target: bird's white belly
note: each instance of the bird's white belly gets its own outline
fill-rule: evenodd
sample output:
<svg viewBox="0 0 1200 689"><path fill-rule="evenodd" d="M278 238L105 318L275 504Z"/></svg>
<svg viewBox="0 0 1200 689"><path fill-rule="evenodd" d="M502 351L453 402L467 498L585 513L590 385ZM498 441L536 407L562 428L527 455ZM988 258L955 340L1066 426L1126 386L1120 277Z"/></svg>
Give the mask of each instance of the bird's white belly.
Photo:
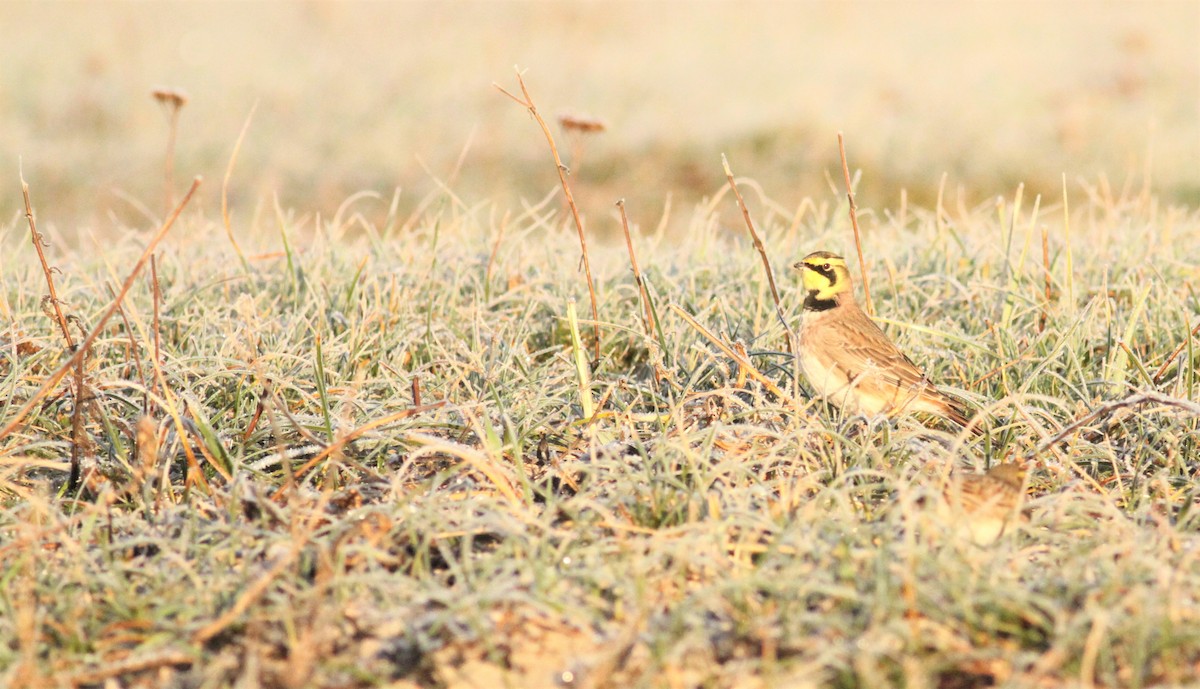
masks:
<svg viewBox="0 0 1200 689"><path fill-rule="evenodd" d="M861 394L857 386L858 381L850 379L845 372L834 366L827 365L820 357L814 355L802 346L800 356L800 366L814 393L847 413L873 416L882 413L887 405L886 401L878 396Z"/></svg>

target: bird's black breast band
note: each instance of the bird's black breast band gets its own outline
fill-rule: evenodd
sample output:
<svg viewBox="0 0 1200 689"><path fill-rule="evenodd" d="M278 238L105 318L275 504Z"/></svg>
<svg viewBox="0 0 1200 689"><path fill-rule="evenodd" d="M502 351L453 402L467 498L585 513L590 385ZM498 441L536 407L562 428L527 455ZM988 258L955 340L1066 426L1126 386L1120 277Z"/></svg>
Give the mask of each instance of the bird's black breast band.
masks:
<svg viewBox="0 0 1200 689"><path fill-rule="evenodd" d="M818 290L810 290L807 294L802 307L807 311L825 311L838 305L836 299L821 299L817 297Z"/></svg>

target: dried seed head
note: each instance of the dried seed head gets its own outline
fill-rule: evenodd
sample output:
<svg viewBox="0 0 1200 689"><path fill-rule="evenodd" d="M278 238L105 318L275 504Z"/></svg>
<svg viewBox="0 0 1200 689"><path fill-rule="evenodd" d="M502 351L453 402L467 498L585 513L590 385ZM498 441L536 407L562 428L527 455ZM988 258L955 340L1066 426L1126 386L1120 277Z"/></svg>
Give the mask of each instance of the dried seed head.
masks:
<svg viewBox="0 0 1200 689"><path fill-rule="evenodd" d="M559 115L558 120L561 128L567 131L576 131L582 133L594 133L606 131L608 127L607 123L603 120L589 115L578 113L564 113Z"/></svg>
<svg viewBox="0 0 1200 689"><path fill-rule="evenodd" d="M159 103L177 109L182 108L188 101L188 96L186 92L180 89L167 87L156 87L152 90L151 94Z"/></svg>

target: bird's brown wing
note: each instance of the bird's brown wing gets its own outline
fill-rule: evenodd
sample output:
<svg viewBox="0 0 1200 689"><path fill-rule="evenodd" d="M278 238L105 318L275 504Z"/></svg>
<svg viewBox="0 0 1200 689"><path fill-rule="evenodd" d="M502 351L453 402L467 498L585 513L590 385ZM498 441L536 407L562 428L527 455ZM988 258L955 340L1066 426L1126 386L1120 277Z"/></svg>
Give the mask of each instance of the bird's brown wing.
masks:
<svg viewBox="0 0 1200 689"><path fill-rule="evenodd" d="M830 358L832 364L845 372L852 380L857 379L864 383L871 379L884 386L906 390L917 390L930 384L921 370L887 338L883 331L860 309L854 306L847 309L841 318L831 319L825 324L827 331L820 334L826 345L823 349Z"/></svg>
<svg viewBox="0 0 1200 689"><path fill-rule="evenodd" d="M838 318L827 318L821 325L819 333L813 333L826 345L821 348L821 355L828 367L837 369L862 392L888 401L889 406L901 408L918 399L938 409L940 413L959 425L966 426L969 422L967 409L962 402L939 391L929 380L915 363L893 344L883 331L856 305L843 305L844 313Z"/></svg>

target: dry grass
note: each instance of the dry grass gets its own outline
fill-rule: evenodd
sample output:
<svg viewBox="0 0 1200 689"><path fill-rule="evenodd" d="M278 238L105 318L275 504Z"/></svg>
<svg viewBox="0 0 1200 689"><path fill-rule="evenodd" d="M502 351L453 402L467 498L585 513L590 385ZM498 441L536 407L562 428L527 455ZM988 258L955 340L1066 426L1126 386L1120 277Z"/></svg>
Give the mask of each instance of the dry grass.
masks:
<svg viewBox="0 0 1200 689"><path fill-rule="evenodd" d="M342 225L281 215L279 239L257 238L244 270L217 225L192 212L158 257L163 296L158 386L140 378L130 342L153 362L152 291L143 281L123 302L128 327L113 320L97 341L85 375L98 395L84 425L92 446L81 495L60 495L72 431L70 393L48 398L3 445L0 526L4 586L0 660L7 686L98 685L111 676L128 686L225 686L246 678L277 686L373 686L397 680L418 686L556 686L657 686L1074 684L1125 686L1195 681L1200 675L1200 542L1194 470L1198 441L1194 345L1186 345L1157 386L1147 378L1192 330L1197 269L1177 257L1200 252L1200 217L1147 195L1072 204L1075 301L1065 298L1062 214L1043 204L1038 221L1048 225L1054 300L1048 305L1029 212L1013 218L989 208L943 219L915 206L907 228L864 211L864 243L876 269L876 305L893 336L940 381L994 412L991 432L979 441L926 429L914 420L862 428L819 405L792 406L754 383L738 384L739 368L663 305L678 304L722 336L745 344L756 367L790 391L790 366L758 256L742 231L719 229L712 209L697 208L687 242L633 233L663 337L661 360L669 381L657 385L640 295L622 247L601 246L593 255L605 347L589 387L602 411L586 424L565 316L568 298L582 298L577 241L555 203L509 215L501 241L501 210L436 203L401 233L376 216L357 239ZM41 312L42 273L15 222L3 233L5 418L38 387L63 354L55 324ZM951 464L969 469L1031 452L1038 460L1024 523L991 549L954 538L930 504ZM70 314L92 319L139 248L132 235L99 252L49 249ZM853 248L845 208L809 199L798 228L767 204L752 208L772 256L797 256L814 247ZM793 280L779 285L790 318L800 300ZM206 480L186 482L191 452ZM1104 405L1151 390L1146 404ZM426 406L411 412L415 378ZM143 395L158 412L141 417Z"/></svg>
<svg viewBox="0 0 1200 689"><path fill-rule="evenodd" d="M50 269L43 270L19 205L0 227L0 682L5 687L787 687L1168 686L1200 683L1200 426L1197 168L1194 5L1023 8L1023 48L988 49L1013 7L947 8L917 21L903 9L763 5L748 8L488 4L469 7L304 5L130 10L115 33L95 30L109 15L87 6L6 7L18 26L53 21L69 49L50 61L18 31L0 91L17 96L0 122L20 142ZM766 274L813 250L856 251L833 132L848 132L862 245L879 322L934 379L990 415L983 437L923 426L919 419L865 423L810 400L784 349L802 297L791 273ZM1033 464L1022 516L992 547L978 547L937 516L947 476L1025 457ZM572 189L582 218L577 224L554 185L546 150L527 117L489 87L522 63L546 113L570 105L605 118ZM135 199L161 199L165 126L147 87L178 82L192 97L179 117L173 169L226 182L193 199L171 233ZM485 39L497 25L524 51L515 58L487 40L448 42L433 29L402 43L378 27L442 19ZM719 163L721 149L736 163L751 237ZM585 36L595 70L583 76L562 44ZM754 71L726 59L725 42L753 47ZM368 69L330 56L394 54ZM63 322L85 335L79 356L64 347ZM598 319L574 317L593 281ZM580 231L589 235L590 280L580 274ZM579 332L601 331L593 367ZM81 461L79 490L66 490L73 452ZM50 276L62 314L43 308Z"/></svg>
<svg viewBox="0 0 1200 689"><path fill-rule="evenodd" d="M213 181L199 204L215 214L218 185L238 131L256 103L255 123L240 158L232 205L243 220L256 213L271 228L271 195L278 193L284 208L332 209L356 191L373 190L388 200L397 186L405 212L438 187L418 162L444 178L468 140L472 144L455 190L467 198L492 200L506 208L548 192L545 149L530 145L528 116L494 93L493 80L509 86L514 63L529 68L543 112L583 111L606 120L608 131L591 136L573 189L595 232L617 233L620 226L606 215L618 197L656 218L670 193L675 209L687 209L722 186L719 155L726 152L740 174L773 182L771 197L791 208L840 177L835 131L847 133L853 167L871 171L856 191L874 207L896 207L905 188L910 202L932 207L943 171L948 173L947 202L953 205L961 189L968 207L1025 183L1031 194L1055 195L1063 171L1095 181L1102 172L1116 188L1148 166L1163 198L1195 204L1200 198L1200 145L1195 114L1200 95L1199 7L1186 2L1106 3L1081 12L1072 2L1009 6L1002 3L727 4L399 3L393 5L303 4L136 6L121 11L80 4L8 3L5 19L22 28L4 43L0 148L6 171L23 155L26 175L42 198L59 200L45 229L144 224L136 199L158 212L168 120L148 91L159 83L183 88L192 97L180 115L175 163L182 179L198 173ZM19 211L19 196L0 195L0 219ZM677 232L690 225L685 212L668 220ZM738 223L736 209L728 209L724 222Z"/></svg>

